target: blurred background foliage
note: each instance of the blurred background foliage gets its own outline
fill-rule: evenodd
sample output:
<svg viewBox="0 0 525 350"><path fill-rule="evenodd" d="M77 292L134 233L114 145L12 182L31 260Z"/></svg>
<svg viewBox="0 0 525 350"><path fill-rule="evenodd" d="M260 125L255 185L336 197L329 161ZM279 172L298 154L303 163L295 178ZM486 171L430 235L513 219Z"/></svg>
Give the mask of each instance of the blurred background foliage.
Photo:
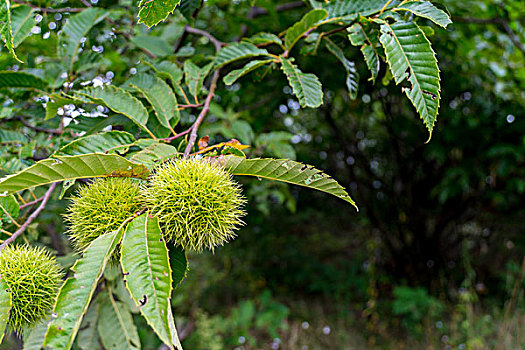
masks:
<svg viewBox="0 0 525 350"><path fill-rule="evenodd" d="M455 23L446 29L428 27L442 74L442 99L439 117L431 141L408 100L394 83L383 63L376 85L368 81L369 74L358 48L345 44L345 55L355 61L360 75L358 100L351 100L345 88L345 70L326 49L307 42L297 49L309 54L298 59L303 71L318 74L325 90L324 106L317 110L301 109L279 71L256 72L229 87L220 86L208 117L199 132L210 137L210 145L233 137L252 145L249 157L268 156L296 159L323 169L348 188L362 211L358 213L338 199L304 189L256 180L243 182L249 201L247 224L233 243L207 254L189 256L191 272L174 297L174 312L186 349L358 349L367 347L389 349L521 349L525 347L524 265L522 261L525 244L525 6L523 1L445 1L437 3L447 7ZM286 1L208 0L196 16L176 14L153 30L136 24L136 2L98 0L95 5L112 9L109 21L102 21L88 34L78 66L83 79L121 84L146 66L138 63L166 56L173 60L193 53L202 67L214 50L206 38L184 34L185 23L207 30L226 43L262 31L278 33L305 14L307 3ZM57 129L59 117L44 121L43 101L20 91L6 98L0 113L0 128L21 131L28 137L20 143L1 144L0 175L12 173L50 155L59 145L41 129ZM66 81L54 55L58 32L69 14L33 12L31 34L16 51L25 64L16 63L3 49L0 59L0 69L25 69L61 87ZM25 235L27 241L38 240L54 249L65 267L74 262L59 216L63 214L69 192L63 200L54 199L39 220ZM118 117L110 121L94 118L91 124L71 122L65 130L120 129ZM141 335L144 349L158 349L156 337L142 326ZM196 117L185 110L180 121L188 126ZM64 3L42 0L38 7L53 7ZM338 44L347 41L344 32L330 38ZM68 1L67 6L84 6L80 1Z"/></svg>

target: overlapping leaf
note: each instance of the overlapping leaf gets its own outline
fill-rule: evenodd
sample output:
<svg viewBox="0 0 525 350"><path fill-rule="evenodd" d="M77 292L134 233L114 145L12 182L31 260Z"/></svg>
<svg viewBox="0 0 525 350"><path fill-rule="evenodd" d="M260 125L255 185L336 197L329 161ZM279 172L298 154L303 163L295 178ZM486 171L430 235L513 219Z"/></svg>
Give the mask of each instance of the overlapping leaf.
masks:
<svg viewBox="0 0 525 350"><path fill-rule="evenodd" d="M53 318L48 328L45 338L44 345L54 349L69 350L72 346L82 321L83 317L86 312L99 280L102 275L106 265L122 237L125 227L124 223L117 231L100 236L91 243L84 253L83 257L78 260L72 268L74 275L66 280L60 290L55 305L53 313Z"/></svg>
<svg viewBox="0 0 525 350"><path fill-rule="evenodd" d="M291 49L300 38L310 30L315 27L318 22L324 19L328 16L328 12L323 9L314 9L306 14L300 21L296 23L286 31L284 43L286 50L290 51Z"/></svg>
<svg viewBox="0 0 525 350"><path fill-rule="evenodd" d="M21 62L16 55L14 50L14 46L12 30L11 14L10 1L8 0L0 0L0 36L5 46L8 50L12 57L18 61Z"/></svg>
<svg viewBox="0 0 525 350"><path fill-rule="evenodd" d="M132 315L126 304L114 300L111 291L102 296L104 296L103 300L100 306L100 313L97 326L101 341L106 349L119 350L141 350L141 345L137 329L133 321Z"/></svg>
<svg viewBox="0 0 525 350"><path fill-rule="evenodd" d="M428 40L421 29L415 23L409 22L397 22L393 24L384 23L381 27L381 32L380 41L385 49L387 60L397 85L406 79L410 82L411 87L403 89L413 104L423 120L431 135L438 112L440 97L440 83L439 70L434 52Z"/></svg>
<svg viewBox="0 0 525 350"><path fill-rule="evenodd" d="M107 154L126 151L135 140L134 136L124 131L109 131L81 137L69 143L58 150L52 156L70 156L94 153L107 153Z"/></svg>
<svg viewBox="0 0 525 350"><path fill-rule="evenodd" d="M269 52L265 49L261 49L250 43L246 42L239 43L233 43L229 45L224 47L219 51L215 60L215 68L219 68L225 65L235 61L247 58L261 56L269 56Z"/></svg>
<svg viewBox="0 0 525 350"><path fill-rule="evenodd" d="M12 304L11 294L8 290L8 288L4 281L1 279L2 277L0 276L0 343L2 342L9 318Z"/></svg>
<svg viewBox="0 0 525 350"><path fill-rule="evenodd" d="M408 11L412 13L417 16L429 19L430 20L444 28L445 28L452 22L449 17L447 13L440 9L434 6L431 2L427 1L411 1L404 3L393 10L397 11L401 10L404 11Z"/></svg>
<svg viewBox="0 0 525 350"><path fill-rule="evenodd" d="M99 8L89 8L77 14L71 16L63 27L60 34L58 44L58 53L63 60L70 74L73 69L73 64L78 54L78 51L82 42L92 27L101 21L106 17L107 12Z"/></svg>
<svg viewBox="0 0 525 350"><path fill-rule="evenodd" d="M11 10L11 23L13 39L13 44L14 48L18 47L30 34L32 29L36 22L34 19L34 9L28 6L22 5L16 7Z"/></svg>
<svg viewBox="0 0 525 350"><path fill-rule="evenodd" d="M97 349L99 346L100 338L97 331L97 324L100 314L100 304L98 298L90 304L88 310L83 318L78 334L76 338L76 347L80 350L88 350Z"/></svg>
<svg viewBox="0 0 525 350"><path fill-rule="evenodd" d="M213 65L213 62L208 64L201 68L196 65L190 60L186 60L184 63L184 72L185 82L189 90L191 95L195 97L199 96L205 79Z"/></svg>
<svg viewBox="0 0 525 350"><path fill-rule="evenodd" d="M289 83L302 106L316 108L320 106L323 102L323 95L322 86L318 78L314 74L301 72L298 67L291 63L289 59L282 57L281 60L281 67L288 79Z"/></svg>
<svg viewBox="0 0 525 350"><path fill-rule="evenodd" d="M155 143L148 146L131 156L131 160L135 162L143 164L148 168L153 167L155 163L164 161L177 154L178 152L176 148L170 145L162 143Z"/></svg>
<svg viewBox="0 0 525 350"><path fill-rule="evenodd" d="M28 89L45 90L47 86L46 82L40 78L34 75L24 72L4 71L0 71L0 88L19 88Z"/></svg>
<svg viewBox="0 0 525 350"><path fill-rule="evenodd" d="M321 7L328 12L328 19L335 21L341 21L350 22L355 20L360 15L366 17L379 12L383 9L389 9L396 6L401 2L397 0L334 0L334 1L323 3Z"/></svg>
<svg viewBox="0 0 525 350"><path fill-rule="evenodd" d="M340 61L347 72L347 76L346 83L349 93L350 99L356 99L358 90L359 79L359 75L356 70L355 63L348 60L344 54L341 48L331 41L330 39L326 38L326 45L329 51Z"/></svg>
<svg viewBox="0 0 525 350"><path fill-rule="evenodd" d="M141 73L128 80L128 84L142 93L151 105L152 105L158 120L161 125L173 131L173 127L180 121L180 113L177 107L177 100L172 90L166 82L159 78L148 74Z"/></svg>
<svg viewBox="0 0 525 350"><path fill-rule="evenodd" d="M73 156L60 156L40 161L16 174L10 175L0 179L0 195L7 195L22 190L55 182L85 178L118 176L121 177L147 178L149 171L144 165L132 162L120 156L116 155L94 153L90 154Z"/></svg>
<svg viewBox="0 0 525 350"><path fill-rule="evenodd" d="M141 0L139 4L140 9L138 15L139 19L138 23L144 23L146 26L151 27L156 25L167 18L169 14L171 14L180 3L180 0Z"/></svg>
<svg viewBox="0 0 525 350"><path fill-rule="evenodd" d="M49 320L44 320L46 321L40 323L29 330L24 332L23 345L23 350L41 350L43 345L44 339L46 333ZM88 350L86 349L80 349L83 350Z"/></svg>
<svg viewBox="0 0 525 350"><path fill-rule="evenodd" d="M16 220L19 216L20 208L18 203L13 195L9 195L11 196L0 197L0 228L5 224L13 224L12 220Z"/></svg>
<svg viewBox="0 0 525 350"><path fill-rule="evenodd" d="M232 85L236 80L245 75L255 70L260 67L272 62L274 60L254 60L252 61L251 61L243 67L239 69L229 72L223 79L224 83L227 85Z"/></svg>
<svg viewBox="0 0 525 350"><path fill-rule="evenodd" d="M141 313L158 336L166 344L173 345L175 341L170 332L170 324L168 317L171 307L170 302L173 282L167 247L162 237L157 218L150 218L148 212L132 220L125 233L122 243L122 254L121 261L122 269L127 281L126 285L134 301L139 308Z"/></svg>
<svg viewBox="0 0 525 350"><path fill-rule="evenodd" d="M10 130L0 129L0 144L13 143L22 143L27 142L27 138L22 134L18 132Z"/></svg>
<svg viewBox="0 0 525 350"><path fill-rule="evenodd" d="M135 97L128 92L118 87L111 85L108 86L87 88L77 92L77 95L87 97L93 103L98 103L104 105L116 113L119 113L125 116L131 120L142 129L148 132L150 132L146 126L149 116L147 111L143 104Z"/></svg>
<svg viewBox="0 0 525 350"><path fill-rule="evenodd" d="M355 203L342 186L330 176L312 166L289 160L277 159L246 159L242 157L232 156L226 156L218 161L231 173L235 175L245 175L285 182L314 189L328 193L344 200L356 207Z"/></svg>
<svg viewBox="0 0 525 350"><path fill-rule="evenodd" d="M363 54L366 63L371 73L371 79L374 83L378 75L380 68L380 58L379 53L377 49L378 39L377 31L373 31L368 28L365 28L363 24L359 23L356 23L349 28L349 37L352 44L356 46L361 46L361 51Z"/></svg>

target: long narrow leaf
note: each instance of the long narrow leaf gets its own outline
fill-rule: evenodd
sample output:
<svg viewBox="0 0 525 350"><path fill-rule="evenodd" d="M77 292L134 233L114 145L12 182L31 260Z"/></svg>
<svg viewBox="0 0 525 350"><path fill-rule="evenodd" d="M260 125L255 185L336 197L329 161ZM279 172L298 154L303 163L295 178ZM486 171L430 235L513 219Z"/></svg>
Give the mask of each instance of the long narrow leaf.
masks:
<svg viewBox="0 0 525 350"><path fill-rule="evenodd" d="M412 13L417 16L429 19L430 20L444 28L448 27L448 24L452 23L448 14L434 6L431 2L427 1L411 1L403 4L394 9L396 11L407 11Z"/></svg>
<svg viewBox="0 0 525 350"><path fill-rule="evenodd" d="M312 166L289 160L277 159L248 159L236 156L226 156L219 161L230 173L236 175L242 175L253 176L266 179L285 182L314 189L328 193L344 200L356 207L355 203L343 187L339 184L331 177L322 171L317 169Z"/></svg>
<svg viewBox="0 0 525 350"><path fill-rule="evenodd" d="M2 277L0 276L0 343L2 342L7 325L9 320L12 303L11 294L8 290L8 288L4 281L1 279Z"/></svg>
<svg viewBox="0 0 525 350"><path fill-rule="evenodd" d="M286 58L282 57L281 60L281 66L283 71L287 77L290 84L302 107L307 107L318 108L323 102L323 95L322 86L318 78L314 74L302 72Z"/></svg>
<svg viewBox="0 0 525 350"><path fill-rule="evenodd" d="M440 97L440 79L436 56L429 42L424 33L415 23L409 22L397 22L393 24L384 23L381 27L381 32L380 41L384 48L392 74L397 85L406 79L410 82L411 87L403 89L419 113L431 135L438 112Z"/></svg>
<svg viewBox="0 0 525 350"><path fill-rule="evenodd" d="M128 84L142 93L144 96L152 106L159 122L163 126L171 130L180 121L180 113L177 107L177 100L172 90L166 82L159 78L148 74L139 74L128 80Z"/></svg>
<svg viewBox="0 0 525 350"><path fill-rule="evenodd" d="M5 177L0 180L0 195L4 196L22 190L55 182L84 178L101 177L110 177L114 176L123 177L130 177L146 179L149 174L149 170L143 165L132 162L120 156L94 153L90 154L74 156L58 156L38 162L34 165L25 169L18 173Z"/></svg>
<svg viewBox="0 0 525 350"><path fill-rule="evenodd" d="M82 321L83 317L86 312L99 280L102 275L106 265L113 253L122 236L125 229L124 223L117 231L103 235L94 240L86 250L82 258L78 259L72 269L75 272L73 276L67 279L59 292L53 313L53 319L50 324L45 338L44 345L56 349L69 350L72 346Z"/></svg>
<svg viewBox="0 0 525 350"><path fill-rule="evenodd" d="M78 55L78 51L82 42L92 27L101 21L106 17L107 12L99 8L89 8L77 14L71 16L63 27L58 42L58 52L67 67L69 73L71 73L73 69L73 64Z"/></svg>
<svg viewBox="0 0 525 350"><path fill-rule="evenodd" d="M172 271L170 265L167 247L162 237L157 218L150 218L148 212L132 220L125 233L122 244L121 266L127 282L126 285L134 301L139 308L141 313L158 336L166 344L173 345L175 341L170 331L170 321L168 317L172 287Z"/></svg>
<svg viewBox="0 0 525 350"><path fill-rule="evenodd" d="M114 300L112 294L109 290L100 306L100 315L97 326L101 341L106 349L117 350L141 350L141 345L137 329L133 321L132 315L126 304Z"/></svg>

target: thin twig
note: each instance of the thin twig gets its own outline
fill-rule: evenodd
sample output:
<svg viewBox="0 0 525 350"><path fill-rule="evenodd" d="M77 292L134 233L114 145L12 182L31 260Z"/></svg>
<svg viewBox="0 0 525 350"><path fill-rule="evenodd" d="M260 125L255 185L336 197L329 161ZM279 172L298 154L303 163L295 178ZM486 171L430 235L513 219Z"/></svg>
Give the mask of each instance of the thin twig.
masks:
<svg viewBox="0 0 525 350"><path fill-rule="evenodd" d="M167 142L169 142L168 143L178 138L187 134L191 131L193 126L191 126L191 127L184 131L180 133L176 134L173 136L167 138L159 139Z"/></svg>
<svg viewBox="0 0 525 350"><path fill-rule="evenodd" d="M179 110L189 108L196 108L201 107L205 104L204 103L200 103L198 104L178 104L178 108Z"/></svg>
<svg viewBox="0 0 525 350"><path fill-rule="evenodd" d="M204 106L199 115L197 119L194 123L191 128L191 132L189 141L184 153L184 158L187 158L193 147L195 143L197 136L197 132L200 125L204 119L209 110L214 94L220 74L220 69L217 69L214 73L211 82L208 96L207 97Z"/></svg>
<svg viewBox="0 0 525 350"><path fill-rule="evenodd" d="M30 202L25 203L19 207L21 208L19 209L23 209L27 207L31 206L40 202L44 199L44 196L43 196L39 198Z"/></svg>
<svg viewBox="0 0 525 350"><path fill-rule="evenodd" d="M204 30L199 29L190 27L189 25L186 25L185 30L187 32L200 35L205 37L209 39L214 45L216 49L216 52L220 50L222 46L226 45L226 44L217 39L211 34L208 32Z"/></svg>
<svg viewBox="0 0 525 350"><path fill-rule="evenodd" d="M47 129L39 127L32 125L26 120L22 116L18 116L18 119L27 127L36 131L42 132L50 134L60 135L64 132L62 130L56 129Z"/></svg>
<svg viewBox="0 0 525 350"><path fill-rule="evenodd" d="M40 213L45 207L53 192L57 185L57 183L53 183L49 188L43 198L42 202L38 208L31 214L25 222L18 230L13 233L13 235L3 242L0 246L0 250L12 242L25 231L30 224L37 218Z"/></svg>

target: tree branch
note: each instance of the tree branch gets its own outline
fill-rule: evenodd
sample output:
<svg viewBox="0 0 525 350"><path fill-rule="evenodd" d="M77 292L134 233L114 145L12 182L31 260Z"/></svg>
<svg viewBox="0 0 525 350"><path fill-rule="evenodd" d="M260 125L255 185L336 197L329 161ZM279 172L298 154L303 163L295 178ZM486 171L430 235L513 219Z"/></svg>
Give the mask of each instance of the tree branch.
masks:
<svg viewBox="0 0 525 350"><path fill-rule="evenodd" d="M214 73L211 82L208 96L207 97L204 106L197 119L194 123L191 128L191 132L189 141L184 153L184 158L187 158L193 147L195 143L197 136L197 132L199 127L209 110L217 85L218 80L220 76L220 69L217 69Z"/></svg>
<svg viewBox="0 0 525 350"><path fill-rule="evenodd" d="M21 209L23 209L27 207L31 206L40 202L44 199L44 196L43 196L39 198L30 202L28 202L24 204L19 207Z"/></svg>
<svg viewBox="0 0 525 350"><path fill-rule="evenodd" d="M53 192L57 185L57 183L52 183L45 195L43 197L42 202L38 208L32 213L21 227L17 231L13 233L13 235L3 242L0 246L0 251L6 246L11 243L26 230L29 225L37 218L40 213L45 207Z"/></svg>
<svg viewBox="0 0 525 350"><path fill-rule="evenodd" d="M193 28L188 25L186 25L185 30L186 32L203 36L209 39L214 45L216 49L216 52L220 50L222 46L226 45L226 44L217 39L207 31L195 28Z"/></svg>

